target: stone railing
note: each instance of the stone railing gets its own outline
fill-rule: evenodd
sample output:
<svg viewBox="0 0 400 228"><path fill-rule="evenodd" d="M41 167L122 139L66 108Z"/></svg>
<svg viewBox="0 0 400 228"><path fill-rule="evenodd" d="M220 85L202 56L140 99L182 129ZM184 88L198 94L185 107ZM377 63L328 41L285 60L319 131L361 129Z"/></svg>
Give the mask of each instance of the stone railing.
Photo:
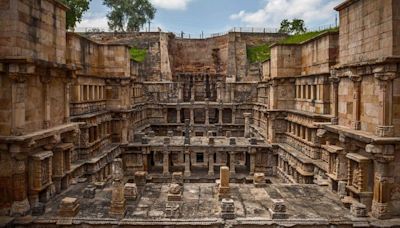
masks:
<svg viewBox="0 0 400 228"><path fill-rule="evenodd" d="M106 106L106 101L102 100L98 100L100 101L90 101L75 103L71 103L70 107L71 115L72 116L80 115L90 113L97 112L103 110L105 110Z"/></svg>

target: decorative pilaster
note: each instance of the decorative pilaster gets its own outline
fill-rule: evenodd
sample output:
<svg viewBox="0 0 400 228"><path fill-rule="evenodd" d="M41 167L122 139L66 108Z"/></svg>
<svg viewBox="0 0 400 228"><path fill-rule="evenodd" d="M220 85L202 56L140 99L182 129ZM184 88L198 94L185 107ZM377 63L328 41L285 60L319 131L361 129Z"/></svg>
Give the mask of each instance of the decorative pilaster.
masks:
<svg viewBox="0 0 400 228"><path fill-rule="evenodd" d="M250 175L254 175L255 169L255 160L256 152L256 148L253 148L249 147L248 152L250 155Z"/></svg>
<svg viewBox="0 0 400 228"><path fill-rule="evenodd" d="M185 153L184 151L185 157L185 165L184 176L188 177L191 176L190 163L190 153L189 149L186 144L185 147Z"/></svg>
<svg viewBox="0 0 400 228"><path fill-rule="evenodd" d="M331 118L331 123L335 125L339 124L338 123L338 109L339 101L338 96L339 92L338 87L339 89L340 78L336 76L336 72L332 70L331 75L333 75L329 78L331 85L331 98L332 102L331 109L332 107L331 113L333 116L332 120Z"/></svg>
<svg viewBox="0 0 400 228"><path fill-rule="evenodd" d="M210 176L214 176L214 162L215 164L214 157L214 153L215 153L212 148L210 148L208 154L209 157L208 158L209 163L208 166L209 170L208 171L208 175Z"/></svg>
<svg viewBox="0 0 400 228"><path fill-rule="evenodd" d="M176 121L178 125L179 124L181 123L181 108L177 107L179 108L176 109L177 115Z"/></svg>
<svg viewBox="0 0 400 228"><path fill-rule="evenodd" d="M11 127L11 134L14 135L21 135L24 133L25 117L25 110L26 88L26 76L19 73L10 73L8 74L12 82L12 89L11 93L12 99L12 104Z"/></svg>
<svg viewBox="0 0 400 228"><path fill-rule="evenodd" d="M361 129L360 114L360 109L361 105L360 101L361 93L361 85L362 77L358 75L352 75L348 78L353 81L353 116L351 124L352 125L352 129L356 130L360 130Z"/></svg>
<svg viewBox="0 0 400 228"><path fill-rule="evenodd" d="M168 150L168 146L166 145L164 145L163 150L163 175L168 175L170 174L169 167L169 156L170 152Z"/></svg>
<svg viewBox="0 0 400 228"><path fill-rule="evenodd" d="M374 76L378 82L379 88L379 116L378 120L379 122L375 132L376 135L382 137L389 137L394 135L393 116L393 81L397 76L397 72L385 72L383 68L374 68Z"/></svg>
<svg viewBox="0 0 400 228"><path fill-rule="evenodd" d="M44 109L44 113L43 128L46 129L50 127L51 115L51 108L50 95L50 91L51 73L50 69L41 69L40 71L39 69L40 80L43 85L43 91Z"/></svg>
<svg viewBox="0 0 400 228"><path fill-rule="evenodd" d="M244 114L245 122L245 128L244 137L249 138L250 136L250 119L251 113L244 113L243 116Z"/></svg>
<svg viewBox="0 0 400 228"><path fill-rule="evenodd" d="M235 152L229 152L230 158L230 165L229 163L230 169L230 174L232 175L236 174L235 167L236 160L235 157Z"/></svg>

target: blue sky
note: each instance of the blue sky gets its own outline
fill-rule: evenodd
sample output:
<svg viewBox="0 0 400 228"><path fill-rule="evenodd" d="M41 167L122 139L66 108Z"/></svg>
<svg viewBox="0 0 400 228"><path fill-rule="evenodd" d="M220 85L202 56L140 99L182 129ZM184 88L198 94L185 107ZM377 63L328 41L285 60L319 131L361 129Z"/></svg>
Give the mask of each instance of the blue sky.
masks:
<svg viewBox="0 0 400 228"><path fill-rule="evenodd" d="M152 28L160 27L163 31L178 32L182 31L198 36L202 31L206 34L222 32L226 31L234 27L256 27L277 28L282 19L300 18L304 19L308 28L314 28L331 24L335 24L335 18L337 13L332 9L343 0L149 0L154 4L157 9L156 17L152 22ZM106 15L109 9L102 5L102 0L92 0L89 11L84 16L82 22L78 24L77 29L83 29L89 27L94 27L107 28L107 22Z"/></svg>

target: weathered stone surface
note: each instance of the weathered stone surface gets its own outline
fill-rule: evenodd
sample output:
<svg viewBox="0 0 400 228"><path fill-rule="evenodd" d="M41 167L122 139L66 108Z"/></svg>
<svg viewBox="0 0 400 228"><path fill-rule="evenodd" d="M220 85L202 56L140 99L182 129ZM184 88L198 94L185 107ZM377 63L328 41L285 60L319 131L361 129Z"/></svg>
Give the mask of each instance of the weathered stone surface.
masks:
<svg viewBox="0 0 400 228"><path fill-rule="evenodd" d="M125 199L130 200L136 200L137 196L138 196L138 192L137 187L135 183L126 183L124 187L124 195Z"/></svg>
<svg viewBox="0 0 400 228"><path fill-rule="evenodd" d="M66 198L63 198L59 207L59 216L64 217L75 217L79 212L79 210L80 206L77 198L68 197L64 197Z"/></svg>

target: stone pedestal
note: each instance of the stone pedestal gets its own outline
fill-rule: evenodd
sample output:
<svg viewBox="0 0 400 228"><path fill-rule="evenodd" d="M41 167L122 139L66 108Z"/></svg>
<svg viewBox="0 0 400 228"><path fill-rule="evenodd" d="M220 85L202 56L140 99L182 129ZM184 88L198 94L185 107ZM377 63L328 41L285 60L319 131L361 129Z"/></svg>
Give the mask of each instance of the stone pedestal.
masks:
<svg viewBox="0 0 400 228"><path fill-rule="evenodd" d="M360 203L354 202L350 207L350 212L352 216L357 217L368 217L368 211L366 206Z"/></svg>
<svg viewBox="0 0 400 228"><path fill-rule="evenodd" d="M230 189L229 185L230 173L229 168L226 166L222 166L220 169L220 180L218 188L218 195L220 200L224 198L230 198Z"/></svg>
<svg viewBox="0 0 400 228"><path fill-rule="evenodd" d="M112 196L111 205L110 209L109 214L113 216L122 217L125 213L126 208L125 207L124 187L123 182L120 180L114 180L112 188Z"/></svg>
<svg viewBox="0 0 400 228"><path fill-rule="evenodd" d="M171 202L167 202L169 203L166 203L165 213L167 218L178 218L180 214L180 207L179 203Z"/></svg>
<svg viewBox="0 0 400 228"><path fill-rule="evenodd" d="M145 185L146 184L146 180L147 172L143 171L139 171L135 172L134 180L136 185L138 186L136 187L141 187Z"/></svg>
<svg viewBox="0 0 400 228"><path fill-rule="evenodd" d="M84 198L88 198L90 199L95 198L96 191L96 187L92 185L90 185L86 187L83 192L83 196Z"/></svg>
<svg viewBox="0 0 400 228"><path fill-rule="evenodd" d="M269 212L270 212L272 220L273 219L286 219L288 218L288 214L286 212L286 207L285 203L283 199L271 199L273 203L272 208L269 208Z"/></svg>
<svg viewBox="0 0 400 228"><path fill-rule="evenodd" d="M78 214L79 210L79 205L78 200L77 198L65 197L66 198L62 199L59 210L59 216L62 217L74 217Z"/></svg>
<svg viewBox="0 0 400 228"><path fill-rule="evenodd" d="M222 199L221 204L221 217L224 219L235 219L235 210L234 201L231 199Z"/></svg>
<svg viewBox="0 0 400 228"><path fill-rule="evenodd" d="M265 175L264 173L254 173L253 182L254 186L257 187L264 187L266 186L266 182Z"/></svg>
<svg viewBox="0 0 400 228"><path fill-rule="evenodd" d="M167 197L168 201L182 201L183 190L183 186L182 186L178 184L171 184L169 187L169 189Z"/></svg>
<svg viewBox="0 0 400 228"><path fill-rule="evenodd" d="M138 193L137 189L137 185L134 183L126 183L124 187L124 196L126 200L136 200Z"/></svg>

